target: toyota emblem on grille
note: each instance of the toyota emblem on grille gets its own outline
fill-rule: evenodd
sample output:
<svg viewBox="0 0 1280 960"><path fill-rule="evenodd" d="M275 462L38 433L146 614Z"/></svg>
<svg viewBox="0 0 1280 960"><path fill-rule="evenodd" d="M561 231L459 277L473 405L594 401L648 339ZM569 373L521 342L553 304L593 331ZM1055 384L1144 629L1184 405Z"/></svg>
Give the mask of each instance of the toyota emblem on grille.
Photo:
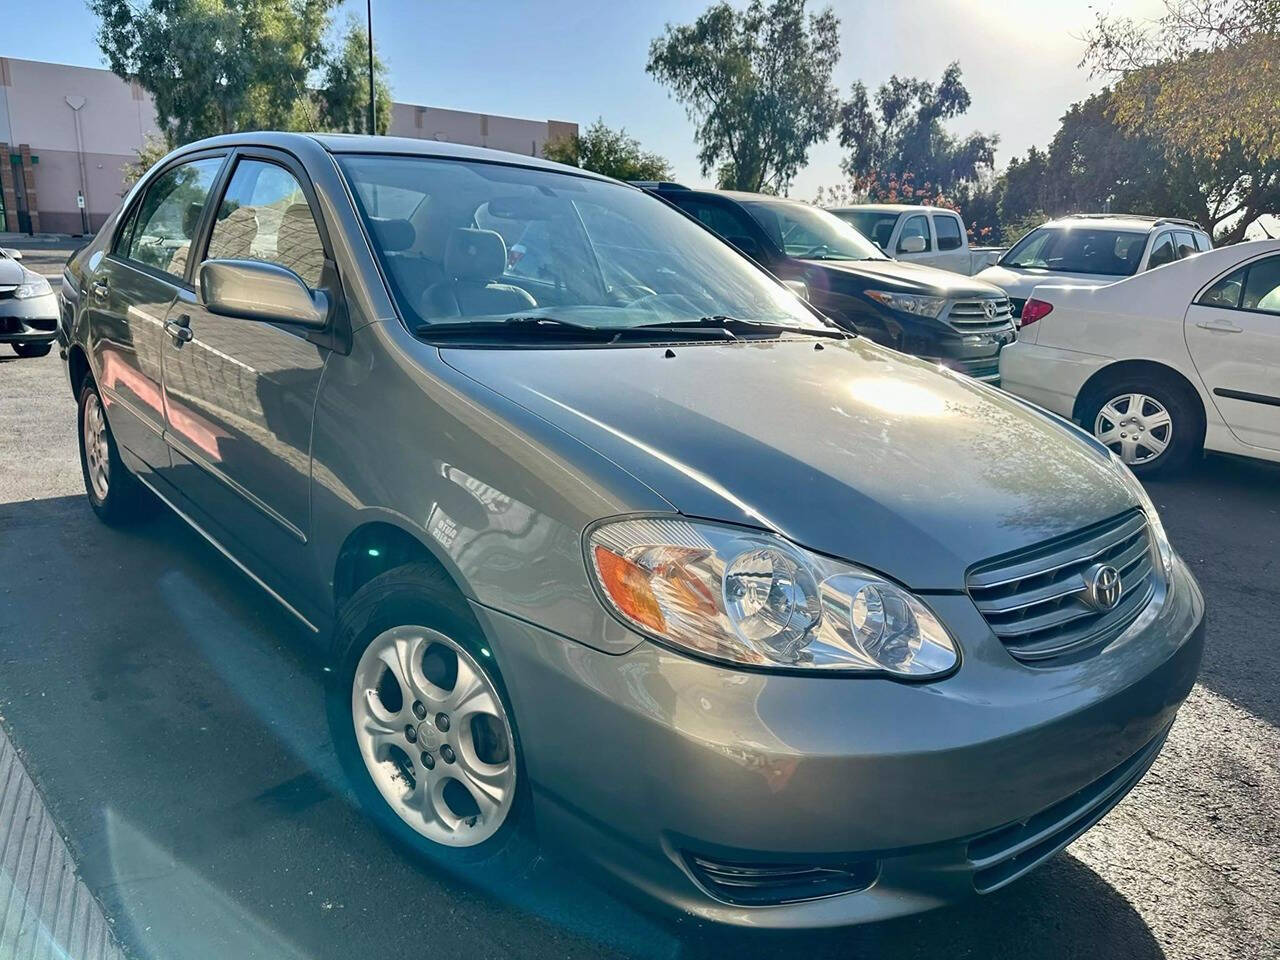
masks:
<svg viewBox="0 0 1280 960"><path fill-rule="evenodd" d="M994 320L997 312L996 304L994 300L984 300L982 303L982 309L985 319L990 320Z"/></svg>
<svg viewBox="0 0 1280 960"><path fill-rule="evenodd" d="M1084 573L1085 586L1083 598L1087 604L1101 611L1107 611L1113 609L1119 601L1122 593L1122 585L1119 571L1113 566L1106 564L1095 564Z"/></svg>

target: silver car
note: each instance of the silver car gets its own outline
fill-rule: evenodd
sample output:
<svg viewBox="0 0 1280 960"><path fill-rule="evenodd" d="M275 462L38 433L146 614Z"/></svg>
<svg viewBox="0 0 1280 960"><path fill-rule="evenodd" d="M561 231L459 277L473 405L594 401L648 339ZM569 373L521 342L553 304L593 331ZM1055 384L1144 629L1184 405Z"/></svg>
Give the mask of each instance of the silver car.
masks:
<svg viewBox="0 0 1280 960"><path fill-rule="evenodd" d="M1196 675L1202 650L1202 596L1139 483L1108 451L1073 428L987 386L842 332L696 222L636 188L535 159L418 140L248 133L199 142L168 156L136 188L64 276L67 372L77 399L85 485L94 511L114 524L166 503L298 619L329 672L332 742L368 813L406 846L448 864L505 863L565 839L648 895L704 918L753 927L804 927L878 920L1001 888L1069 843L1116 804L1152 764Z"/></svg>

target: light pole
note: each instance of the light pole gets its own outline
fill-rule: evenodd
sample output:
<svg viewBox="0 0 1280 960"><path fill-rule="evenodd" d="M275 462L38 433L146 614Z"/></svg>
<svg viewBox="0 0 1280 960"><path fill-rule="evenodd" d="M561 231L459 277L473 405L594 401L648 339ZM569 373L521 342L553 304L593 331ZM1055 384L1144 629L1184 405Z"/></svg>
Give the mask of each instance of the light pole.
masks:
<svg viewBox="0 0 1280 960"><path fill-rule="evenodd" d="M82 96L65 96L64 100L73 112L73 119L76 136L78 161L80 176L80 188L78 201L82 222L82 234L87 235L89 231L89 224L87 208L87 180L80 115L80 111L88 101Z"/></svg>
<svg viewBox="0 0 1280 960"><path fill-rule="evenodd" d="M368 67L369 102L368 113L368 132L372 135L376 135L376 110L373 37L372 24L372 0L366 0L367 8Z"/></svg>

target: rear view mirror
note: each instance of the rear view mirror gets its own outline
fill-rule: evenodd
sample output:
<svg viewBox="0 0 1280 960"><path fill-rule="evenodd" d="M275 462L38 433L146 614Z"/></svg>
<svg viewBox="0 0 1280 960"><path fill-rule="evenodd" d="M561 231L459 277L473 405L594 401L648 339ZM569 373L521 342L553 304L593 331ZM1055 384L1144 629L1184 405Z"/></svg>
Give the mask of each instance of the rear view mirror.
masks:
<svg viewBox="0 0 1280 960"><path fill-rule="evenodd" d="M23 259L23 255L21 251L15 248L4 248L3 253L11 259L16 261L20 261Z"/></svg>
<svg viewBox="0 0 1280 960"><path fill-rule="evenodd" d="M902 238L899 243L897 252L909 254L915 254L925 252L926 248L926 241L924 237L919 235L913 235Z"/></svg>
<svg viewBox="0 0 1280 960"><path fill-rule="evenodd" d="M327 325L330 309L330 299L324 291L311 291L296 274L278 265L257 261L216 259L204 262L199 269L199 282L201 298L210 312L219 315L275 323L290 324L312 329L320 329Z"/></svg>
<svg viewBox="0 0 1280 960"><path fill-rule="evenodd" d="M489 216L500 219L526 221L551 219L562 210L562 204L545 197L528 195L526 196L515 196L495 197L484 204Z"/></svg>

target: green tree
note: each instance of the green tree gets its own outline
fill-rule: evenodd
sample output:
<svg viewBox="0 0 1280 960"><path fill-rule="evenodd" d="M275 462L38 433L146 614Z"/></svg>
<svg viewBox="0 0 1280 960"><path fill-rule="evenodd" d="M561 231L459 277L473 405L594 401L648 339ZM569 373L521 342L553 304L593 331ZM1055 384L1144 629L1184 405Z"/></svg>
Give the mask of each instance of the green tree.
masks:
<svg viewBox="0 0 1280 960"><path fill-rule="evenodd" d="M621 180L644 180L659 181L672 179L673 175L669 162L661 155L644 151L636 139L627 135L625 129L611 129L604 123L603 118L599 118L583 133L560 137L547 142L542 152L545 158L577 167Z"/></svg>
<svg viewBox="0 0 1280 960"><path fill-rule="evenodd" d="M1165 14L1150 20L1100 15L1088 35L1084 63L1116 81L1108 105L1110 119L1127 135L1158 143L1174 169L1189 165L1200 186L1205 219L1217 227L1220 241L1237 241L1260 215L1275 209L1280 201L1280 18L1280 0L1164 0Z"/></svg>
<svg viewBox="0 0 1280 960"><path fill-rule="evenodd" d="M136 159L125 163L121 170L122 178L122 196L158 162L171 150L170 146L165 138L153 134L146 137L143 144L136 152Z"/></svg>
<svg viewBox="0 0 1280 960"><path fill-rule="evenodd" d="M775 0L767 8L761 0L753 0L740 12L724 1L713 5L692 24L668 27L650 46L647 72L672 90L697 126L696 138L703 175L716 171L720 186L745 190L783 192L806 161L809 148L832 132L838 113L838 95L830 79L839 55L839 20L829 8L815 14L806 11L806 0Z"/></svg>
<svg viewBox="0 0 1280 960"><path fill-rule="evenodd" d="M171 143L182 143L205 136L244 129L287 127L295 115L295 102L306 95L308 75L322 63L322 42L334 0L88 0L90 9L101 18L97 39L113 73L138 83L153 96L160 125Z"/></svg>
<svg viewBox="0 0 1280 960"><path fill-rule="evenodd" d="M351 133L368 132L369 87L368 82L368 32L363 24L351 17L348 22L345 35L335 55L327 59L323 67L321 84L316 94L319 124L323 129ZM374 63L376 133L385 134L391 122L392 102L385 65L375 50Z"/></svg>
<svg viewBox="0 0 1280 960"><path fill-rule="evenodd" d="M1000 214L1002 223L1022 222L1035 213L1110 212L1193 218L1228 243L1239 239L1257 214L1280 206L1280 176L1252 164L1239 145L1230 145L1215 157L1205 158L1171 150L1161 137L1141 130L1126 129L1115 118L1111 90L1106 90L1068 108L1046 153L1032 148L1025 160L1014 158L1007 167ZM1256 211L1249 217L1241 212Z"/></svg>
<svg viewBox="0 0 1280 960"><path fill-rule="evenodd" d="M873 101L861 81L853 85L850 98L840 108L839 143L850 151L841 167L852 180L901 179L910 173L915 182L944 193L954 192L960 183L978 180L993 164L998 137L974 132L962 138L949 134L943 123L966 113L972 100L963 83L958 63L950 64L937 84L916 78L893 76L878 88Z"/></svg>

